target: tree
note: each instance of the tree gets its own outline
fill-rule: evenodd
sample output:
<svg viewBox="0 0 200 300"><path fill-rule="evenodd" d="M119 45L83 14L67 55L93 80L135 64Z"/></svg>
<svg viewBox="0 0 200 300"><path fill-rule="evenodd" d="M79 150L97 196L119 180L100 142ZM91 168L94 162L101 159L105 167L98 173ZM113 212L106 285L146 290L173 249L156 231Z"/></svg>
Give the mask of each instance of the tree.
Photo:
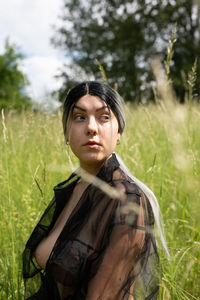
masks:
<svg viewBox="0 0 200 300"><path fill-rule="evenodd" d="M27 79L23 72L19 70L19 63L23 58L23 56L14 45L11 45L7 39L5 43L5 50L4 54L0 55L0 108L15 109L26 108L30 106L30 98L26 95L25 88L28 83Z"/></svg>
<svg viewBox="0 0 200 300"><path fill-rule="evenodd" d="M178 96L184 99L184 88L182 76L184 70L186 75L191 69L196 57L199 59L200 49L199 14L198 5L194 4L192 0L180 0L176 1L170 0L156 0L152 1L146 0L100 0L90 0L86 1L82 0L64 0L64 5L61 18L63 22L61 27L56 29L56 33L52 41L56 47L61 47L65 52L66 56L70 57L72 62L70 66L70 72L63 71L61 75L65 80L65 84L61 93L73 83L80 81L80 70L84 70L88 76L94 75L96 79L102 78L94 59L98 59L104 68L108 78L108 83L112 85L117 84L119 91L128 100L134 100L141 101L143 97L148 98L152 97L150 88L153 77L150 65L151 58L156 55L163 61L166 57L166 50L171 33L175 23L177 23L177 41L174 50L171 70L171 74L175 90ZM79 77L71 72L76 68L78 69ZM200 73L198 64L198 74Z"/></svg>

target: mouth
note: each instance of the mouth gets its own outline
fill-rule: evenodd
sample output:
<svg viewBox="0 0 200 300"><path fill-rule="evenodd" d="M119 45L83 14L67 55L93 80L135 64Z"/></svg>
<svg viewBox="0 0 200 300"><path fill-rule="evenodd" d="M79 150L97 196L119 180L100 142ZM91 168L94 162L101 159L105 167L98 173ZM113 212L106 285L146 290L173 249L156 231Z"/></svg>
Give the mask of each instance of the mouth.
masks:
<svg viewBox="0 0 200 300"><path fill-rule="evenodd" d="M101 146L101 144L95 141L89 141L82 146L84 146L90 148L96 148L100 146Z"/></svg>

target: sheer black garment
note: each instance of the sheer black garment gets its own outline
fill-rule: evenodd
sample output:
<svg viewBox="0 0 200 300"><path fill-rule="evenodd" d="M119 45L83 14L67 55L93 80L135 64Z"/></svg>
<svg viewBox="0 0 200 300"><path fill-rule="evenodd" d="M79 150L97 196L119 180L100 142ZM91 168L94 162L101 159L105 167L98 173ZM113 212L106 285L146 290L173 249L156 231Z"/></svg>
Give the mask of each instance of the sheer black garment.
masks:
<svg viewBox="0 0 200 300"><path fill-rule="evenodd" d="M105 163L99 172L97 177L119 190L124 195L123 199L116 199L109 196L99 188L92 184L87 187L71 214L59 236L50 254L44 270L38 265L34 256L35 249L44 238L48 236L63 208L70 197L80 177L73 173L67 180L57 185L54 189L55 196L45 211L30 237L26 245L23 255L23 274L25 285L25 299L34 300L108 300L118 300L157 299L159 279L159 261L153 232L154 220L149 201L139 187L123 171L114 153Z"/></svg>

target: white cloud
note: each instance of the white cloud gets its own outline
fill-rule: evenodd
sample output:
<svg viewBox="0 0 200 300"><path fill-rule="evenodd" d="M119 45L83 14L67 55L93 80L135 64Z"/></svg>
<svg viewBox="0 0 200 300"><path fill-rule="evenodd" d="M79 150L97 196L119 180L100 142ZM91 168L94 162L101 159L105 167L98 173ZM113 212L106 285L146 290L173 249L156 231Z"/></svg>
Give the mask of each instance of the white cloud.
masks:
<svg viewBox="0 0 200 300"><path fill-rule="evenodd" d="M50 51L55 52L53 48L50 44L50 38L53 36L52 25L60 23L59 22L58 16L61 10L62 4L62 0L51 1L45 0L36 0L32 1L28 0L8 0L6 1L2 1L0 5L1 33L1 42L6 36L10 36L12 40L22 46L22 48L28 55L35 54L41 54L45 55L46 51Z"/></svg>
<svg viewBox="0 0 200 300"><path fill-rule="evenodd" d="M29 93L33 96L34 100L36 100L40 101L42 99L38 99L44 96L46 92L56 90L60 88L62 84L62 82L60 79L56 79L55 76L58 72L58 68L62 68L62 63L54 57L52 56L36 56L36 55L31 57L24 60L22 66L21 64L21 69L22 69L24 73L28 75L28 78L31 83L31 85L29 88ZM40 95L39 96L38 91L40 91Z"/></svg>
<svg viewBox="0 0 200 300"><path fill-rule="evenodd" d="M52 29L52 25L58 25L59 21L58 16L61 12L63 0L8 0L0 2L0 17L1 21L0 32L0 52L2 52L6 36L9 37L11 43L16 43L20 48L25 57L22 68L27 75L31 84L30 90L32 95L36 98L41 97L45 92L53 90L60 86L61 83L53 77L57 74L57 71L63 64L64 59L59 50L55 50L50 43L50 39L54 33Z"/></svg>

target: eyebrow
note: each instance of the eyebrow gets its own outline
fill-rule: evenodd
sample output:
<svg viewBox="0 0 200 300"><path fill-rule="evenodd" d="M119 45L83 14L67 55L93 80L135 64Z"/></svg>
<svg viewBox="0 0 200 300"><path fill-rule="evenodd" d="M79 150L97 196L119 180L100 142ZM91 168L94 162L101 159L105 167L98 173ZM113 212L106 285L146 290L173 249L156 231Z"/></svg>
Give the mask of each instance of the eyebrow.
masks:
<svg viewBox="0 0 200 300"><path fill-rule="evenodd" d="M80 110L86 112L87 110L77 105L74 105L73 110L75 108ZM106 106L99 107L101 108L96 109L96 112L106 109L110 110L109 109L108 106L104 105Z"/></svg>

